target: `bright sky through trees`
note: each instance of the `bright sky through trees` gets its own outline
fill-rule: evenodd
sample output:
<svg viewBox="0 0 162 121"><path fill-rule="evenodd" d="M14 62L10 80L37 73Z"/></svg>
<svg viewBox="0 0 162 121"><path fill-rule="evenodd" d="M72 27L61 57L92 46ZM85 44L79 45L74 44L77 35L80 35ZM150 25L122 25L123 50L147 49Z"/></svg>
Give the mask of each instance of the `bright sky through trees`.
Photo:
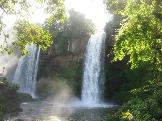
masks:
<svg viewBox="0 0 162 121"><path fill-rule="evenodd" d="M112 17L106 10L105 5L104 5L102 0L65 0L65 6L67 11L71 9L73 9L85 15L86 17L87 18L92 20L98 28L99 29L103 29L107 21L108 22L111 18ZM28 17L27 17L29 21L36 23L40 23L40 24L44 22L47 17L48 19L49 15L44 12L44 8L46 7L46 4L40 4L36 2L33 0L28 0L31 6L29 9L29 13ZM9 27L13 25L18 17L14 15L5 15L3 19L6 25ZM15 7L18 9L19 9L19 6Z"/></svg>
<svg viewBox="0 0 162 121"><path fill-rule="evenodd" d="M28 0L31 6L28 10L29 10L28 15L23 17L25 17L25 18L34 23L37 23L42 24L45 20L45 19L49 17L49 14L45 13L45 10L46 4L42 4L37 2L33 0ZM4 15L3 17L3 21L7 26L5 27L10 28L16 21L17 20L21 17L17 15ZM19 10L19 6L17 4L16 9Z"/></svg>
<svg viewBox="0 0 162 121"><path fill-rule="evenodd" d="M48 6L44 3L45 4L40 4L36 2L33 0L29 0L31 5L32 5L31 10L30 8L31 13L32 14L30 14L28 19L32 22L37 23L43 23L49 16L49 14L45 13L45 7L46 7Z"/></svg>

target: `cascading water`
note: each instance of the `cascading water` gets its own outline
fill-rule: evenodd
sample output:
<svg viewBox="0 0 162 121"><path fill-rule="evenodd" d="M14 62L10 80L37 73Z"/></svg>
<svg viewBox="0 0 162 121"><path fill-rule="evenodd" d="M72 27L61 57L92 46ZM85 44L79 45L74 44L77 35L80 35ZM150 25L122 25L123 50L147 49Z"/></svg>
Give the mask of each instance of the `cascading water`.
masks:
<svg viewBox="0 0 162 121"><path fill-rule="evenodd" d="M20 86L19 92L30 94L34 99L36 96L35 94L36 82L38 67L38 63L39 59L40 49L39 49L34 45L30 45L32 46L28 46L29 54L28 56L22 56L19 60L17 68L15 72L14 79L14 81L12 81Z"/></svg>
<svg viewBox="0 0 162 121"><path fill-rule="evenodd" d="M82 95L82 102L85 104L91 105L94 104L98 104L101 102L101 98L103 89L103 85L104 81L103 76L104 73L103 72L104 51L105 39L106 35L104 32L100 32L91 36L90 40L89 41L87 46L85 59L84 72L83 78Z"/></svg>

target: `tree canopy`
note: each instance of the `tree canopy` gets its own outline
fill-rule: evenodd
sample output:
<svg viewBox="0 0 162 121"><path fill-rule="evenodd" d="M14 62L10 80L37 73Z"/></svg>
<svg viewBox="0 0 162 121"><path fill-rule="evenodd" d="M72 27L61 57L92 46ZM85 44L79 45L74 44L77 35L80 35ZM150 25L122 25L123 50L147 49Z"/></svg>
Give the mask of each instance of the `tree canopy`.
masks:
<svg viewBox="0 0 162 121"><path fill-rule="evenodd" d="M161 91L162 85L162 4L161 0L106 0L107 5L107 9L111 11L115 16L121 16L121 20L116 31L114 39L115 40L115 44L113 48L114 52L114 61L119 61L123 60L127 61L132 70L139 70L141 74L140 79L138 76L135 78L139 78L140 84L138 87L134 87L133 89L129 90L129 94L133 95L129 99L129 101L122 106L118 111L118 112L108 118L107 121L137 121L135 120L144 121L158 121L162 119L161 114L162 110L161 106L162 94L162 89ZM131 86L135 83L136 79L132 79L129 86Z"/></svg>
<svg viewBox="0 0 162 121"><path fill-rule="evenodd" d="M62 52L66 52L68 47L72 40L76 39L77 40L81 40L87 38L85 37L90 37L91 34L95 32L95 26L92 21L86 18L85 17L84 15L78 12L73 9L72 8L69 12L69 16L64 22L64 23L59 22L55 22L51 25L49 26L47 23L46 28L49 30L53 37L54 43L61 51Z"/></svg>
<svg viewBox="0 0 162 121"><path fill-rule="evenodd" d="M108 8L110 8L114 14L118 14L122 16L123 16L123 20L121 22L121 26L117 33L115 41L116 41L114 48L115 57L114 60L121 60L125 58L129 58L129 64L130 62L132 68L135 68L144 66L151 70L162 71L162 33L162 22L160 18L161 15L162 17L162 11L161 13L160 9L162 6L158 0L131 0L123 1L117 0L112 2L111 0L107 0L107 3L111 3L113 4L108 4ZM122 6L118 7L120 3L121 5Z"/></svg>
<svg viewBox="0 0 162 121"><path fill-rule="evenodd" d="M18 40L13 43L13 45L19 47L22 51L23 49L22 54L25 54L26 52L26 48L25 50L26 45L29 45L34 44L38 46L43 50L46 50L52 43L52 36L49 32L49 31L46 30L40 26L36 24L33 24L29 22L24 20L25 21L20 21L16 24L15 28L17 31L16 36L16 40Z"/></svg>
<svg viewBox="0 0 162 121"><path fill-rule="evenodd" d="M43 26L44 25L39 25L29 22L28 21L24 16L27 16L29 11L27 10L33 5L27 0L1 0L0 3L0 26L1 40L3 35L5 44L3 43L0 48L0 53L2 53L6 51L9 53L13 51L13 48L17 47L20 49L21 49L23 55L25 52L25 46L29 44L34 44L38 46L42 49L44 50L49 47L52 43L52 38L50 34ZM65 15L64 2L63 0L35 0L35 2L37 2L41 4L46 4L45 12L51 15L50 16L47 20L46 20L49 26L53 23L59 21L63 23L65 19ZM12 43L14 45L9 45L8 42L9 35L4 30L5 26L3 18L7 15L12 15L19 16L20 19L16 24L14 28L17 32L16 37L16 42Z"/></svg>

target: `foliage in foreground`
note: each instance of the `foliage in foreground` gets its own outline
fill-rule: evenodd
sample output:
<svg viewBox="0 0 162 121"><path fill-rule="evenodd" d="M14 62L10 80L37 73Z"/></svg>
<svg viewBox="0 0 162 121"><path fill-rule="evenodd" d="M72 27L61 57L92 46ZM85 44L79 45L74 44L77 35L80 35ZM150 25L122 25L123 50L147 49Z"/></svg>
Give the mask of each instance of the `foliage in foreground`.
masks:
<svg viewBox="0 0 162 121"><path fill-rule="evenodd" d="M115 55L114 59L115 61L120 60L128 60L128 66L129 64L132 70L136 69L143 70L144 72L148 72L141 76L145 79L146 83L138 88L134 88L131 92L134 96L130 97L129 101L122 106L121 107L118 112L108 117L106 121L162 121L162 18L161 20L162 15L162 11L161 9L162 5L160 0L129 0L123 1L117 0L113 1L111 0L107 0L108 5L108 9L111 9L112 13L117 14L123 17L123 19L121 22L121 26L116 33L115 39L114 54ZM150 78L144 78L148 76ZM133 78L132 81L136 81Z"/></svg>
<svg viewBox="0 0 162 121"><path fill-rule="evenodd" d="M61 22L63 23L66 17L65 16L64 0L34 0L34 2L31 2L27 0L1 0L0 3L0 9L1 13L0 18L0 33L2 41L0 44L0 54L6 53L6 52L10 54L15 48L19 48L22 52L23 50L22 54L25 54L26 52L26 46L29 45L34 44L38 46L43 50L47 49L51 44L52 43L51 36L43 27L33 23L30 23L28 19L27 20L30 11L28 10L32 9L33 3L40 4L47 4L46 7L45 9L44 7L44 12L51 15L48 19L47 22L48 25L52 24L55 22ZM8 34L5 30L6 25L4 19L3 19L6 15L11 16L9 15L16 16L20 19L19 20L17 23L16 28L17 33L16 36L17 40L13 43L14 44L10 43L11 39L9 33Z"/></svg>
<svg viewBox="0 0 162 121"><path fill-rule="evenodd" d="M19 105L18 97L18 93L16 92L19 87L17 85L13 85L12 83L12 85L7 82L6 79L2 78L2 80L0 77L0 120L2 120L3 116L3 114L8 113L13 111L17 111L20 110Z"/></svg>
<svg viewBox="0 0 162 121"><path fill-rule="evenodd" d="M134 97L133 97L118 110L118 112L108 117L106 121L161 121L162 119L162 92L161 87L162 89L162 83L160 83L156 82L156 86L151 83L146 86L142 88L136 89L138 90L133 90L132 92L134 95Z"/></svg>
<svg viewBox="0 0 162 121"><path fill-rule="evenodd" d="M154 12L157 12L158 7L161 7L156 0L146 1L148 0L138 0L140 1L132 0L127 0L126 5L124 9L120 14L126 18L121 23L122 25L118 32L116 36L116 43L114 49L115 56L115 60L121 60L125 57L129 57L129 64L130 62L132 68L136 68L140 66L147 66L148 69L153 70L151 69L156 69L157 71L161 71L162 65L162 46L161 48L162 42L162 21L154 15Z"/></svg>
<svg viewBox="0 0 162 121"><path fill-rule="evenodd" d="M3 121L3 118L4 114L9 113L11 113L21 111L20 104L21 103L27 101L31 101L32 99L33 98L29 95L24 93L18 93L17 91L19 88L19 86L15 84L9 83L4 77L0 77L0 121Z"/></svg>
<svg viewBox="0 0 162 121"><path fill-rule="evenodd" d="M52 39L52 35L46 30L42 27L36 24L33 24L29 22L24 20L25 21L19 21L15 26L16 31L17 31L16 35L17 41L14 42L13 45L20 48L22 51L23 49L22 53L25 54L26 50L26 45L29 45L34 44L38 46L43 50L45 50L53 43Z"/></svg>

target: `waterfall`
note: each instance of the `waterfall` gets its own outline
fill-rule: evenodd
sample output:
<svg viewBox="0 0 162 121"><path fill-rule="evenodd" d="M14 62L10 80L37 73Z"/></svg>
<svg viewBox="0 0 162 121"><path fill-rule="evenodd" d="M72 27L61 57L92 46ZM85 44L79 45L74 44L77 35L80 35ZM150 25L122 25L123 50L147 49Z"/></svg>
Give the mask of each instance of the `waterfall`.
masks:
<svg viewBox="0 0 162 121"><path fill-rule="evenodd" d="M100 32L91 36L90 40L88 42L86 50L85 60L84 71L83 78L82 95L82 102L85 104L99 104L101 101L103 89L104 77L103 65L104 63L104 51L105 39L106 35L104 32Z"/></svg>
<svg viewBox="0 0 162 121"><path fill-rule="evenodd" d="M34 45L30 45L29 47L28 45L29 55L25 56L22 56L19 60L18 65L16 69L13 82L19 85L20 87L18 91L20 92L29 94L34 98L36 97L35 93L36 85L37 72L38 68L38 63L39 59L40 49L39 49Z"/></svg>

